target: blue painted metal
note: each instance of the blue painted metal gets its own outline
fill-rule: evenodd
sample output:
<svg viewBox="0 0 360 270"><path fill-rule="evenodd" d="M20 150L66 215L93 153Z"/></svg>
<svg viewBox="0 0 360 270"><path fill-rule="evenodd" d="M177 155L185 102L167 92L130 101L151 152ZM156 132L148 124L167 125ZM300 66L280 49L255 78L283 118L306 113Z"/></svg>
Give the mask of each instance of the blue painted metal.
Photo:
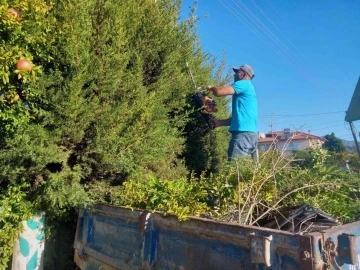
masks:
<svg viewBox="0 0 360 270"><path fill-rule="evenodd" d="M360 254L360 222L349 224L319 233L311 233L307 235L298 235L287 232L250 226L243 226L231 223L215 222L207 219L195 218L180 222L173 216L164 216L160 214L103 205L97 205L92 212L86 211L79 216L75 242L75 261L80 269L84 270L97 269L200 269L267 269L298 270L337 269L333 259L347 270L360 269L360 265L354 266L350 263L358 264ZM336 247L335 251L327 250L329 241L325 242L329 238L334 239L333 243ZM267 268L266 263L271 264Z"/></svg>
<svg viewBox="0 0 360 270"><path fill-rule="evenodd" d="M360 222L355 222L323 231L323 242L325 245L326 241L332 241L335 247L336 252L333 254L334 260L332 264L332 269L337 269L335 265L336 263L343 270L360 270Z"/></svg>

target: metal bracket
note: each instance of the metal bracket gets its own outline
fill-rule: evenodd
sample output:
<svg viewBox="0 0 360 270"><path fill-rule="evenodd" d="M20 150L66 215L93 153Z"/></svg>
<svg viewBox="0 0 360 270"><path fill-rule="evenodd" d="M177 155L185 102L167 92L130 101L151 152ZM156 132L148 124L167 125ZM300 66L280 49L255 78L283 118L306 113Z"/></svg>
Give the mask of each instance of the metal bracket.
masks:
<svg viewBox="0 0 360 270"><path fill-rule="evenodd" d="M146 211L144 211L139 214L139 231L143 233L150 230L152 225L151 222L151 213Z"/></svg>
<svg viewBox="0 0 360 270"><path fill-rule="evenodd" d="M269 237L255 235L255 233L250 233L251 242L250 247L251 245L251 253L250 251L251 257L251 261L252 263L261 264L259 263L266 265L264 266L269 267L271 266L270 257L270 245L273 238L272 235L268 236Z"/></svg>
<svg viewBox="0 0 360 270"><path fill-rule="evenodd" d="M329 237L325 242L324 251L323 249L323 254L325 265L325 269L328 270L332 269L341 270L341 268L338 264L336 258L338 255L337 251L337 247L331 237Z"/></svg>
<svg viewBox="0 0 360 270"><path fill-rule="evenodd" d="M313 262L314 260L312 248L312 240L310 237L306 236L299 236L299 243L300 251L299 255L300 259L300 270L309 270L313 269Z"/></svg>
<svg viewBox="0 0 360 270"><path fill-rule="evenodd" d="M84 248L82 247L81 249L77 250L77 254L80 259L84 261L87 260L87 255Z"/></svg>
<svg viewBox="0 0 360 270"><path fill-rule="evenodd" d="M356 250L356 240L354 235L343 234L338 236L337 246L330 236L325 242L325 246L323 254L324 260L329 270L331 268L330 265L335 269L341 269L340 265L346 264L357 265L358 261Z"/></svg>

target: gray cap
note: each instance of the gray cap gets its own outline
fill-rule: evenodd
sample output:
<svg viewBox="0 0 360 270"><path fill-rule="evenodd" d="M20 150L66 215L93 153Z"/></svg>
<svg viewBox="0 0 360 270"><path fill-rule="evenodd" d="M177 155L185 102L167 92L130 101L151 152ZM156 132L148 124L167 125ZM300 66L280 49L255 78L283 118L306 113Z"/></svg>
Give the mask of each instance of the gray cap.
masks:
<svg viewBox="0 0 360 270"><path fill-rule="evenodd" d="M242 65L237 67L233 67L234 72L236 72L241 69L242 70L246 72L251 78L252 79L255 75L253 68L249 65L247 64Z"/></svg>

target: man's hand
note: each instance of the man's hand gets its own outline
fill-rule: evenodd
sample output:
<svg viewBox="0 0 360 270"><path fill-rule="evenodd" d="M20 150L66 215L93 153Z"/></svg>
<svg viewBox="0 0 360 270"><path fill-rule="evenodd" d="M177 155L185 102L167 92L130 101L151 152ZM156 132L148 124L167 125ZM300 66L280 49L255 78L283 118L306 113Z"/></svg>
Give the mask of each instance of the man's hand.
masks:
<svg viewBox="0 0 360 270"><path fill-rule="evenodd" d="M209 91L213 91L216 90L216 87L210 85L208 86L207 87L208 92Z"/></svg>
<svg viewBox="0 0 360 270"><path fill-rule="evenodd" d="M219 119L212 118L212 123L213 121L214 128L225 126L230 126L231 120L231 118L222 120L217 120Z"/></svg>
<svg viewBox="0 0 360 270"><path fill-rule="evenodd" d="M214 118L212 118L212 121L214 129L218 127L219 127L220 123L219 121L221 121Z"/></svg>
<svg viewBox="0 0 360 270"><path fill-rule="evenodd" d="M223 86L219 87L211 86L211 85L207 87L207 90L212 92L214 95L215 96L219 97L224 96L231 95L235 94L235 91L232 86Z"/></svg>

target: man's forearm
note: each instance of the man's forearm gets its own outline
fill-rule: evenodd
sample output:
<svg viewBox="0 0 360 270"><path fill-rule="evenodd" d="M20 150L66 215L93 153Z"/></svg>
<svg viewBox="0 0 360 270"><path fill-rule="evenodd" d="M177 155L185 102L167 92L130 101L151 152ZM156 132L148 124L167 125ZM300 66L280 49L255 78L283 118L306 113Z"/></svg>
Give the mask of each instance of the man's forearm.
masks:
<svg viewBox="0 0 360 270"><path fill-rule="evenodd" d="M227 119L221 120L217 120L217 127L226 126L230 126L231 120L231 118L229 118Z"/></svg>
<svg viewBox="0 0 360 270"><path fill-rule="evenodd" d="M216 87L212 86L208 86L207 89L212 92L215 96L219 97L224 96L231 95L235 94L235 91L232 86L222 86Z"/></svg>

